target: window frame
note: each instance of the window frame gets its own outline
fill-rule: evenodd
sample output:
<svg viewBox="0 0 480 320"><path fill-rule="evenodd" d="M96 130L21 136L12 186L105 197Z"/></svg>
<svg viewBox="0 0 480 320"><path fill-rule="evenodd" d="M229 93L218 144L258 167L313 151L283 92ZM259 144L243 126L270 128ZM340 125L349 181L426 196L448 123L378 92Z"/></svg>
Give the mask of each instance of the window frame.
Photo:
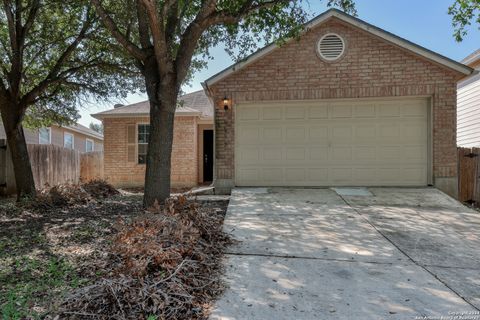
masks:
<svg viewBox="0 0 480 320"><path fill-rule="evenodd" d="M51 127L43 127L38 130L38 140L39 144L46 145L51 144L52 142L52 132ZM42 130L43 129L48 129L49 136L48 137L48 143L42 143L41 140L41 134L40 130Z"/></svg>
<svg viewBox="0 0 480 320"><path fill-rule="evenodd" d="M148 149L148 146L149 142L145 143L139 143L139 127L142 125L147 125L149 129L149 131L148 135L150 135L150 123L148 122L137 122L135 128L136 137L135 141L136 151L135 149L136 157L136 164L139 165L146 165L146 160L145 163L141 163L139 160L139 145L142 144L146 144Z"/></svg>
<svg viewBox="0 0 480 320"><path fill-rule="evenodd" d="M95 150L95 143L93 139L87 138L86 137L85 146L85 152L94 152ZM88 142L91 142L92 144L92 150L90 151L88 151Z"/></svg>
<svg viewBox="0 0 480 320"><path fill-rule="evenodd" d="M75 138L74 134L73 134L69 132L64 132L63 139L63 147L67 149L74 150L75 148ZM65 137L68 135L70 135L72 138L72 147L70 148L66 147L65 141Z"/></svg>

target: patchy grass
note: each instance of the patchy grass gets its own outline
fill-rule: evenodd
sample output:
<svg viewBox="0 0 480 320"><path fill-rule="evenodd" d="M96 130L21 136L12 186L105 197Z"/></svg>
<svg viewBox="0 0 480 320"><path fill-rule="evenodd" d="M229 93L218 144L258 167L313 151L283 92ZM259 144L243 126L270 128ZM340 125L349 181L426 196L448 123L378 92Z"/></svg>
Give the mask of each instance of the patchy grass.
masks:
<svg viewBox="0 0 480 320"><path fill-rule="evenodd" d="M73 289L91 282L101 275L101 271L92 273L93 267L101 262L117 219L130 219L141 211L141 202L124 198L120 195L102 201L63 207L35 208L36 205L16 206L13 199L3 199L0 203L0 312L3 319L37 319L55 311L66 294Z"/></svg>
<svg viewBox="0 0 480 320"><path fill-rule="evenodd" d="M104 278L109 276L109 252L120 220L126 223L134 220L144 212L141 207L141 197L129 194L121 194L94 201L86 201L80 204L54 205L32 205L16 206L13 199L0 199L0 314L3 319L52 319L58 312L61 305L71 293L81 288L90 286ZM225 211L227 203L222 202L202 204L211 207L212 212ZM155 315L147 313L144 319L158 319Z"/></svg>

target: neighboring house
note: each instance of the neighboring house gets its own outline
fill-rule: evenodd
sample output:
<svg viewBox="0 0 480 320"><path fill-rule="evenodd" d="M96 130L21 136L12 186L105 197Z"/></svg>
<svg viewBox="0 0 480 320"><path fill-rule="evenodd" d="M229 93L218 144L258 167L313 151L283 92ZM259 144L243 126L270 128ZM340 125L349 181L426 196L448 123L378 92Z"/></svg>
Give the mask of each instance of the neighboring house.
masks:
<svg viewBox="0 0 480 320"><path fill-rule="evenodd" d="M270 45L207 80L204 87L215 106L215 192L228 192L233 186L419 186L433 185L454 196L457 192L456 113L456 87L459 80L473 72L471 68L426 49L337 10L329 10L308 23L306 30L298 39L289 41L281 47Z"/></svg>
<svg viewBox="0 0 480 320"><path fill-rule="evenodd" d="M461 62L477 70L476 73L460 81L457 88L457 145L463 147L480 147L480 73L477 73L480 68L480 50L477 50Z"/></svg>
<svg viewBox="0 0 480 320"><path fill-rule="evenodd" d="M182 186L189 187L213 180L213 106L202 90L179 97L180 104L175 113L172 158L171 180L172 186L178 187ZM143 186L145 175L145 167L149 129L149 113L150 107L148 101L123 106L117 105L114 109L91 115L103 122L105 147L104 154L104 176L111 183L117 186Z"/></svg>
<svg viewBox="0 0 480 320"><path fill-rule="evenodd" d="M62 126L52 125L51 127L36 129L24 129L25 137L27 144L51 144L71 149L74 149L82 153L96 151L103 151L103 135L91 129L80 124L76 124L69 126ZM4 132L3 124L0 123L0 139L6 139L5 130Z"/></svg>

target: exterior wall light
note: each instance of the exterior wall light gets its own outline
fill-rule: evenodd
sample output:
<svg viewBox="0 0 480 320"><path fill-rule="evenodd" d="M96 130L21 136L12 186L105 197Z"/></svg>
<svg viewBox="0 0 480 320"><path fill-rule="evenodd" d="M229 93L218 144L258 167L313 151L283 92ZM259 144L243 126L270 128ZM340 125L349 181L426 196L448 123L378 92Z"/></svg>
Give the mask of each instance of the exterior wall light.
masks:
<svg viewBox="0 0 480 320"><path fill-rule="evenodd" d="M229 100L227 96L225 96L223 100L223 104L224 108L225 111L229 109Z"/></svg>

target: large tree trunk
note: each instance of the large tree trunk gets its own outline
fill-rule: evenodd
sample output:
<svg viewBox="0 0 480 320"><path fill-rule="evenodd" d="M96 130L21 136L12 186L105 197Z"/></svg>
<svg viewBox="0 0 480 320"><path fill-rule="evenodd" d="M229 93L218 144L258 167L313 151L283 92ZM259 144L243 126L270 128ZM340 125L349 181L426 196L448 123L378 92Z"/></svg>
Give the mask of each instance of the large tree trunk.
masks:
<svg viewBox="0 0 480 320"><path fill-rule="evenodd" d="M17 193L17 200L27 197L35 198L36 192L35 185L30 161L23 129L20 116L15 116L19 107L15 106L1 108L2 118L3 123L7 139L7 143L12 157Z"/></svg>
<svg viewBox="0 0 480 320"><path fill-rule="evenodd" d="M150 130L147 157L144 196L144 206L147 208L157 203L162 203L170 196L171 178L171 159L173 139L174 118L177 101L178 90L172 78L163 80L162 86L158 84L156 75L151 77L146 76L147 88L147 93L149 97L150 107Z"/></svg>

